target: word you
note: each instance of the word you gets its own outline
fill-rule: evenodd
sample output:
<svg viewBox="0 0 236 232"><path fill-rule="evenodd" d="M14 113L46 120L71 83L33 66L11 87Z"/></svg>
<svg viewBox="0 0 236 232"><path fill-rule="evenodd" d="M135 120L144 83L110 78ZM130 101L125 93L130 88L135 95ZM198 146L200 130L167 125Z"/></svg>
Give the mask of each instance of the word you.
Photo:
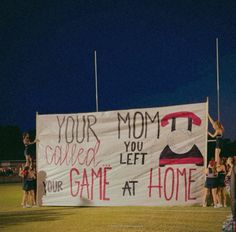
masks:
<svg viewBox="0 0 236 232"><path fill-rule="evenodd" d="M145 163L145 158L147 154L146 152L141 152L143 148L143 142L138 142L131 141L127 142L124 142L125 148L127 153L120 153L120 164L135 165L139 163L141 163L143 166Z"/></svg>

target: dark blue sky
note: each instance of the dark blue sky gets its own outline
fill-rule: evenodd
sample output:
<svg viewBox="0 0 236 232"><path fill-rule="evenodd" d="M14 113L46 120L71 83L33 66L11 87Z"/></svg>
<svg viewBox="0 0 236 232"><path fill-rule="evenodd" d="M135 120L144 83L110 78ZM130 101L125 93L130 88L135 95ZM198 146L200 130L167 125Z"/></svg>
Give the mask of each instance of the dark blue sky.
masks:
<svg viewBox="0 0 236 232"><path fill-rule="evenodd" d="M101 111L136 108L155 107L202 102L209 96L209 108L213 118L217 117L216 65L215 38L219 37L221 92L221 120L226 129L225 136L236 141L236 124L235 120L236 108L236 1L228 1L206 0L202 1L116 0L35 1L14 1L2 0L0 4L0 104L1 109L0 120L0 125L17 125L23 130L35 128L35 116L37 111L44 114L59 113L92 112L96 110L95 99L94 68L94 50L97 50L98 67L99 107Z"/></svg>

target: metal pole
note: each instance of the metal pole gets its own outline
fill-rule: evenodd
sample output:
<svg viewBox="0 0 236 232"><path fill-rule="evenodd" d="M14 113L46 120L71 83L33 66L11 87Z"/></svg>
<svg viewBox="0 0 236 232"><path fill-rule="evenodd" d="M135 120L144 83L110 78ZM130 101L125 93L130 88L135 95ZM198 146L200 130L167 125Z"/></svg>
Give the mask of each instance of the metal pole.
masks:
<svg viewBox="0 0 236 232"><path fill-rule="evenodd" d="M205 120L206 126L205 130L206 136L206 144L205 151L206 153L204 154L208 154L208 141L209 143L208 136L208 122L209 106L209 99L207 96L206 103L206 116L205 114L206 120L205 118L206 122ZM204 163L205 169L207 166L208 161L207 159L207 155L205 155Z"/></svg>
<svg viewBox="0 0 236 232"><path fill-rule="evenodd" d="M96 49L94 52L94 57L95 71L95 81L96 95L96 111L97 113L99 109L98 104L98 90L97 75L97 58Z"/></svg>
<svg viewBox="0 0 236 232"><path fill-rule="evenodd" d="M36 143L36 171L38 175L38 164L39 154L38 156L39 148L39 143ZM36 192L37 190L36 197L36 202L39 206L39 197L38 199L39 193L38 195L39 188L39 184L38 179L37 177L36 184L37 188ZM36 139L38 139L38 130L39 132L38 125L38 112L36 112Z"/></svg>
<svg viewBox="0 0 236 232"><path fill-rule="evenodd" d="M216 64L217 80L217 101L218 117L218 121L220 121L220 90L219 75L219 53L218 42L218 38L216 38Z"/></svg>

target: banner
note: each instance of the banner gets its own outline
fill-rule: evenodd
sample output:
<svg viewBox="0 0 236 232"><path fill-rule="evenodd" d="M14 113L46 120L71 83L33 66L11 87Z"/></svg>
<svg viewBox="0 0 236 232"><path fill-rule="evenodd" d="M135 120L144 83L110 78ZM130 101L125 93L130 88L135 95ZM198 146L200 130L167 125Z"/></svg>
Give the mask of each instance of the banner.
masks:
<svg viewBox="0 0 236 232"><path fill-rule="evenodd" d="M145 206L190 205L201 203L204 186L204 167L207 155L207 115L208 103L200 103L165 107L90 113L43 115L37 115L37 136L40 141L37 148L38 204L48 206L121 206L130 205Z"/></svg>

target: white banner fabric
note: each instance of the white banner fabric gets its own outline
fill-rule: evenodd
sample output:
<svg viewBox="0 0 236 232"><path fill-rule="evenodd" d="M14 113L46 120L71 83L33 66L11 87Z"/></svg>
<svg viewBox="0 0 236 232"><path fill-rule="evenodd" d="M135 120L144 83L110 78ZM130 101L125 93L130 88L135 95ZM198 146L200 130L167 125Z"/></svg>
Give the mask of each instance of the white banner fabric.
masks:
<svg viewBox="0 0 236 232"><path fill-rule="evenodd" d="M207 151L207 119L208 103L200 103L165 107L90 113L37 115L37 136L40 141L37 148L37 168L38 204L46 206L155 206L178 205L191 205L201 203L204 186L204 167L206 163Z"/></svg>

